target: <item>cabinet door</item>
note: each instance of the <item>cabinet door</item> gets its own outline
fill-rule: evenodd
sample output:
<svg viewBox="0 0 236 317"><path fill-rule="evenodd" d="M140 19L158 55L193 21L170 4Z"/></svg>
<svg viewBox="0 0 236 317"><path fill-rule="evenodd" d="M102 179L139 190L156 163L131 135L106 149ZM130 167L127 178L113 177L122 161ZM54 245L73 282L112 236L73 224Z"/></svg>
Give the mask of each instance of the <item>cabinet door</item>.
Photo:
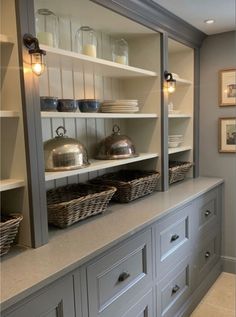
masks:
<svg viewBox="0 0 236 317"><path fill-rule="evenodd" d="M74 307L74 303L73 284L72 276L69 276L58 281L50 285L50 286L35 294L29 299L23 302L13 310L9 312L3 312L2 317L75 317Z"/></svg>
<svg viewBox="0 0 236 317"><path fill-rule="evenodd" d="M124 317L153 317L154 312L153 303L153 297L152 290L151 290L143 296L132 308L123 315L121 316ZM113 316L115 316L114 314Z"/></svg>

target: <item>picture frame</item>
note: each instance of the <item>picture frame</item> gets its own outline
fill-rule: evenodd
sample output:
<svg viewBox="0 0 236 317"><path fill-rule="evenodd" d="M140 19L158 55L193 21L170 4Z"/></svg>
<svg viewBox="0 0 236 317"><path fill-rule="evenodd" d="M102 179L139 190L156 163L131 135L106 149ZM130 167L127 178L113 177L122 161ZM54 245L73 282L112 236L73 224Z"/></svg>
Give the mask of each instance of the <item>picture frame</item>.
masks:
<svg viewBox="0 0 236 317"><path fill-rule="evenodd" d="M236 106L236 69L224 69L219 71L219 105L223 107L224 106Z"/></svg>
<svg viewBox="0 0 236 317"><path fill-rule="evenodd" d="M236 117L226 117L222 118L219 118L219 152L222 153L236 153Z"/></svg>

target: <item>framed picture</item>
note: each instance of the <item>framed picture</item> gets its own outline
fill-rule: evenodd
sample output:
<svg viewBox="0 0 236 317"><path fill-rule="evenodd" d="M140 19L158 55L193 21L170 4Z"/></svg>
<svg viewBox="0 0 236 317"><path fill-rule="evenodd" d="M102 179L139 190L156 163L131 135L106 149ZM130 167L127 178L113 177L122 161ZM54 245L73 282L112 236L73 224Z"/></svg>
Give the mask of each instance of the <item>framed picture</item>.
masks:
<svg viewBox="0 0 236 317"><path fill-rule="evenodd" d="M236 117L234 118L230 117L228 118L219 118L219 152L232 153L236 153Z"/></svg>
<svg viewBox="0 0 236 317"><path fill-rule="evenodd" d="M226 70L221 70L219 73L219 81L220 85L219 90L219 100L220 106L235 106L236 104L236 69L224 69Z"/></svg>

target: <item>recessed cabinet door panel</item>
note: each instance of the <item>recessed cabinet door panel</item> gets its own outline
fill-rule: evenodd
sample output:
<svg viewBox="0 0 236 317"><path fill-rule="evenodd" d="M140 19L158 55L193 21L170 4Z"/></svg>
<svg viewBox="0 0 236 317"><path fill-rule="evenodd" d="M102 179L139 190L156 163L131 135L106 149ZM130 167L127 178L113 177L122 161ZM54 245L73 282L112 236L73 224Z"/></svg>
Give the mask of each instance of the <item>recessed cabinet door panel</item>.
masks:
<svg viewBox="0 0 236 317"><path fill-rule="evenodd" d="M63 278L57 282L53 283L52 285L33 295L32 299L30 299L23 303L13 311L9 312L3 312L2 317L75 317L74 307L74 303L73 284L72 276L68 276L70 277Z"/></svg>
<svg viewBox="0 0 236 317"><path fill-rule="evenodd" d="M90 317L101 315L102 316L109 316L111 314L110 310L112 305L117 305L117 310L119 307L124 307L124 312L128 309L130 304L129 303L133 301L133 297L137 295L138 292L142 292L145 287L152 281L151 240L151 230L148 230L129 241L118 248L99 259L87 267L88 291Z"/></svg>
<svg viewBox="0 0 236 317"><path fill-rule="evenodd" d="M186 255L190 248L190 239L193 231L192 227L191 212L194 205L190 204L185 207L177 212L173 215L168 217L164 220L159 222L156 227L156 233L157 258L156 271L158 279L163 278L167 274L169 270L173 269L184 256Z"/></svg>

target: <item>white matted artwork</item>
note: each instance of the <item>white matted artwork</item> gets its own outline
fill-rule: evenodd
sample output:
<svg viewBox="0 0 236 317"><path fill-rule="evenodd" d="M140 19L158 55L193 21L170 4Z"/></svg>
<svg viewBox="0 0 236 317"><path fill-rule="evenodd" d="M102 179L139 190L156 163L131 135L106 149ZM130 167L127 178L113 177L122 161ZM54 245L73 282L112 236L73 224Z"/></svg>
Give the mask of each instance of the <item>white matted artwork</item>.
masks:
<svg viewBox="0 0 236 317"><path fill-rule="evenodd" d="M236 153L236 117L230 117L226 118L219 118L219 152L228 153Z"/></svg>
<svg viewBox="0 0 236 317"><path fill-rule="evenodd" d="M219 73L219 102L220 106L235 106L236 104L236 69L224 69L226 70L221 70Z"/></svg>

